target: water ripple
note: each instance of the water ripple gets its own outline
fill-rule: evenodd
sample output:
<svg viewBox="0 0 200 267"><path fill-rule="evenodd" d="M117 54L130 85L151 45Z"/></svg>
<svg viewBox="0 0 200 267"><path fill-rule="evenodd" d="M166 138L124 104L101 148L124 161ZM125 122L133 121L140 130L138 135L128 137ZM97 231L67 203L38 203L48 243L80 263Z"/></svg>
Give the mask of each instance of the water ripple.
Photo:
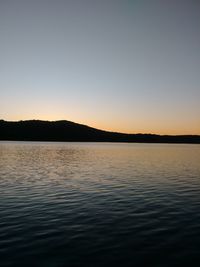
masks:
<svg viewBox="0 0 200 267"><path fill-rule="evenodd" d="M0 142L0 266L46 266L50 267L69 266L187 266L200 266L199 250L200 240L200 145L111 144L63 143Z"/></svg>

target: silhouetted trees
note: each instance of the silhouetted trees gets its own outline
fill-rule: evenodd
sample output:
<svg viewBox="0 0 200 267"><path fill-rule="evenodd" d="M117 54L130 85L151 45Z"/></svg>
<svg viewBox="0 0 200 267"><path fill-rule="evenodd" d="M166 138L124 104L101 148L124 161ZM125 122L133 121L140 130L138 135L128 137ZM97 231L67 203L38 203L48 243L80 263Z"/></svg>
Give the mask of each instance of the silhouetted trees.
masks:
<svg viewBox="0 0 200 267"><path fill-rule="evenodd" d="M8 140L31 141L69 141L92 142L127 142L150 143L200 143L200 135L182 135L172 136L166 135L144 134L127 134L121 133L111 132L100 130L87 126L68 121L55 121L51 122L49 121L33 120L25 121L11 122L0 120L0 140Z"/></svg>

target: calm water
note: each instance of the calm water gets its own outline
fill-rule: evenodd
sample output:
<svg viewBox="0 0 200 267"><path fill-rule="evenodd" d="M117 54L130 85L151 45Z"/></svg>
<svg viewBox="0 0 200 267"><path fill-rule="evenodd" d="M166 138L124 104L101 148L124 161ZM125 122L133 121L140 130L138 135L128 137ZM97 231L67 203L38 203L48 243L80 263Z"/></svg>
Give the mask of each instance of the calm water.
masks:
<svg viewBox="0 0 200 267"><path fill-rule="evenodd" d="M133 144L60 143L20 142L0 142L0 266L45 266L49 267L74 266L126 266L200 266L200 145Z"/></svg>

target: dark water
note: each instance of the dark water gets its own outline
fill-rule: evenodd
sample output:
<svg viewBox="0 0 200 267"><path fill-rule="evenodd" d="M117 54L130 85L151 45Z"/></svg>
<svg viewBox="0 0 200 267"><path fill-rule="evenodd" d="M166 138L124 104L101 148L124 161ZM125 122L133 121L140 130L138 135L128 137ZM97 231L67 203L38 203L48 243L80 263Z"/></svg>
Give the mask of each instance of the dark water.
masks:
<svg viewBox="0 0 200 267"><path fill-rule="evenodd" d="M200 266L200 145L131 144L47 143L0 142L0 266L45 266L49 267L72 266L195 266Z"/></svg>

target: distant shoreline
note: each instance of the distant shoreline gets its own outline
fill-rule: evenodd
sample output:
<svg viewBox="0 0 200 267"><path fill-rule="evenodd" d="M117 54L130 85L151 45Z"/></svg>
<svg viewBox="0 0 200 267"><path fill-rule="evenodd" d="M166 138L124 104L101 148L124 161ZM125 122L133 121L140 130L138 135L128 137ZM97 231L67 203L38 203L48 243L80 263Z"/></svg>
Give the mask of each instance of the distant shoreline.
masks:
<svg viewBox="0 0 200 267"><path fill-rule="evenodd" d="M44 141L28 140L0 140L0 143L22 143L26 144L31 143L47 143L51 144L56 143L65 144L63 143L76 144L113 144L137 144L156 145L162 144L165 145L200 145L200 142L196 142L191 143L187 142L124 142L126 141L122 142L102 141L48 141L42 140Z"/></svg>
<svg viewBox="0 0 200 267"><path fill-rule="evenodd" d="M12 122L8 121L0 120L0 141L30 141L53 142L93 142L126 143L155 143L178 144L200 144L200 135L168 135L146 134L131 134L105 131L69 121L52 121L32 120Z"/></svg>

